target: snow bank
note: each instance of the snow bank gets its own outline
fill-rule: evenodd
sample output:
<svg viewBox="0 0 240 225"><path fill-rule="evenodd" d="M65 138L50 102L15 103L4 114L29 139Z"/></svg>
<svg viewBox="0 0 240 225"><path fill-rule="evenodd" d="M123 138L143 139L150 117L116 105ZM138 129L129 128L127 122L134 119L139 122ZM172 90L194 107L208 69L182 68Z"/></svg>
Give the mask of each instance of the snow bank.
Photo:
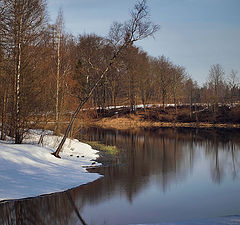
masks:
<svg viewBox="0 0 240 225"><path fill-rule="evenodd" d="M100 175L87 172L83 166L87 166L92 164L93 160L97 158L97 151L92 149L89 145L82 143L75 139L71 140L67 139L61 154L60 152L61 159L59 159L50 154L56 148L62 137L55 136L47 132L44 137L42 146L37 145L41 132L32 130L26 137L23 144L20 145L12 144L11 141L5 142L0 141L0 200L12 199L16 199L36 196L44 194L62 191L87 183L99 178Z"/></svg>

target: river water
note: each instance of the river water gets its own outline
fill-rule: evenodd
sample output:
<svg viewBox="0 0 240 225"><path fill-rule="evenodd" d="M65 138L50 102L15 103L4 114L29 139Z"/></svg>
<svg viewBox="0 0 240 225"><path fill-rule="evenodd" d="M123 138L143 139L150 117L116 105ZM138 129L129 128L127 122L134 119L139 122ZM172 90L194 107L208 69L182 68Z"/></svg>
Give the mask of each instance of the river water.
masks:
<svg viewBox="0 0 240 225"><path fill-rule="evenodd" d="M109 145L116 145L119 149L118 157L112 166L93 170L105 176L93 182L65 192L17 201L4 202L0 204L0 224L7 225L24 224L28 225L33 224L67 224L71 225L80 224L96 225L155 224L165 225L170 224L240 224L240 131L227 130L164 129L149 129L134 131L107 130L96 128L82 129L77 138L93 141L97 141Z"/></svg>

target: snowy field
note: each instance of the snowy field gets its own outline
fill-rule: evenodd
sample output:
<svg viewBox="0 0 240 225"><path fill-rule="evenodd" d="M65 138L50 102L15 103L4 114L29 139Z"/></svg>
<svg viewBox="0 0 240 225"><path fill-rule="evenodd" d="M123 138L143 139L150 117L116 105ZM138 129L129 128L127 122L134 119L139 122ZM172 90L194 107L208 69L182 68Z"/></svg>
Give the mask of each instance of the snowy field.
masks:
<svg viewBox="0 0 240 225"><path fill-rule="evenodd" d="M53 135L49 132L44 137L42 146L38 145L38 143L41 131L31 130L24 140L24 144L18 145L11 143L11 140L0 142L0 200L15 199L38 196L39 195L63 191L98 179L100 175L87 172L84 166L92 165L94 159L98 158L97 151L92 149L89 145L82 143L75 139L71 140L67 139L62 152L60 153L61 159L55 157L51 154L60 142L61 138Z"/></svg>

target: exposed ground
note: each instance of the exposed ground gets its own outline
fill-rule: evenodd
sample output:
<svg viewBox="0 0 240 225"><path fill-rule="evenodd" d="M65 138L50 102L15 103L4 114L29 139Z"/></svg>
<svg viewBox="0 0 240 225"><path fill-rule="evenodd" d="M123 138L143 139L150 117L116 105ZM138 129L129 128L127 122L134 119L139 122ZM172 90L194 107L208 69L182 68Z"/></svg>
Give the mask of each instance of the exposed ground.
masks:
<svg viewBox="0 0 240 225"><path fill-rule="evenodd" d="M177 111L174 107L168 107L164 110L160 107L152 107L145 110L141 109L136 109L136 111L132 112L127 108L113 109L102 112L97 115L90 120L89 124L105 128L124 129L144 128L155 127L182 127L205 128L240 128L240 106L231 107L227 106L223 106L218 108L217 112L213 112L212 108L208 108L205 106L199 106L195 108L192 108L192 112L190 114L190 106L177 107Z"/></svg>
<svg viewBox="0 0 240 225"><path fill-rule="evenodd" d="M166 107L164 111L162 107L156 106L152 106L144 110L142 107L136 108L135 112L131 112L129 108L125 107L113 108L102 111L88 109L80 112L77 119L75 120L74 125L69 135L73 138L83 126L95 126L104 128L119 129L134 129L143 128L166 127L207 128L240 128L240 105L238 104L233 107L227 106L219 107L215 113L212 107L202 106L200 105L192 108L191 114L189 106L183 106L176 108L172 106L170 107ZM55 126L54 117L53 115L47 118L43 117L38 124L37 128L54 130ZM69 113L62 118L61 127L61 133L64 133L71 116L71 114Z"/></svg>

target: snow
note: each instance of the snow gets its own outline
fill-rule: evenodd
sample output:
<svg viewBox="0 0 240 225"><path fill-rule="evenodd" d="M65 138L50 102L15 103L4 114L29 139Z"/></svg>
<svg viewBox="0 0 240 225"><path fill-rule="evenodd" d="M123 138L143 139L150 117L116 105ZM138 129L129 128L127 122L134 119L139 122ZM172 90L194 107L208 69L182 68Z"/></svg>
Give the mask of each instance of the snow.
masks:
<svg viewBox="0 0 240 225"><path fill-rule="evenodd" d="M11 143L11 140L0 142L0 200L18 199L63 191L83 184L91 182L99 178L99 174L88 173L85 167L92 165L93 161L98 157L97 151L92 149L89 145L82 143L75 139L67 139L62 152L60 153L61 159L55 157L51 154L60 142L61 137L55 136L49 131L44 131L45 135L41 146L37 144L39 140L41 132L43 131L31 130L25 138L24 140L24 144L19 145Z"/></svg>

